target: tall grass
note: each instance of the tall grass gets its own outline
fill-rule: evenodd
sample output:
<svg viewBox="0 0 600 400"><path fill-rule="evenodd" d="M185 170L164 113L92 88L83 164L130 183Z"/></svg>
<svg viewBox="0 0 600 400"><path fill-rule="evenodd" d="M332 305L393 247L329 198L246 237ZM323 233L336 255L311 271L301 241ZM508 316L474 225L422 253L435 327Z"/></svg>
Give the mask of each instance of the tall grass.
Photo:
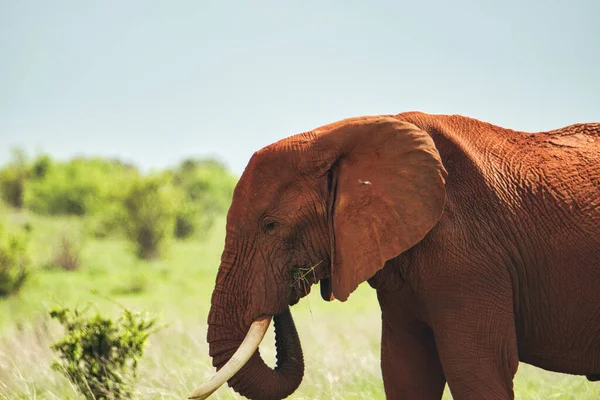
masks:
<svg viewBox="0 0 600 400"><path fill-rule="evenodd" d="M169 325L151 337L138 369L140 380L135 389L134 399L181 399L213 373L206 340L206 320L215 277L224 240L224 219L218 219L205 241L174 241L169 259L146 262L136 259L123 238L87 239L81 253L81 266L76 271L48 270L40 267L25 284L19 296L0 301L0 399L78 399L76 391L64 377L50 368L55 356L49 348L62 334L61 327L46 317L47 310L59 302L68 306L82 305L91 300L97 310L110 314L116 307L101 296L107 296L134 310L145 310L159 315L159 322ZM292 310L303 346L306 364L305 379L291 399L385 399L379 363L381 319L375 293L367 284L362 284L346 303L321 301L317 287ZM515 382L517 399L600 399L600 384L588 382L585 378L551 373L521 363ZM41 261L39 265L48 259L49 245L56 232L80 227L78 220L9 213L3 216L7 224L22 224L25 219L35 227L32 236L33 259ZM271 329L261 347L261 352L270 366L275 364L274 337ZM214 399L234 399L239 398L229 387L222 387L215 395ZM137 290L124 290L140 281L144 283ZM445 398L450 399L450 394L446 391Z"/></svg>

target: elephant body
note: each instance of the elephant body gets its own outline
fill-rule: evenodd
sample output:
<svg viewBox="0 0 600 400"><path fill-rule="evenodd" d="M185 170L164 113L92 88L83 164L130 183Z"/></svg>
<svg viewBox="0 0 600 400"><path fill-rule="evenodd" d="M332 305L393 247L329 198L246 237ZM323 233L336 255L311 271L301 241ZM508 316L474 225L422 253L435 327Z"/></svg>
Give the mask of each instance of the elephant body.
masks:
<svg viewBox="0 0 600 400"><path fill-rule="evenodd" d="M427 116L416 112L396 116L418 126L432 135L448 173L446 185L447 196L444 215L424 239L409 250L390 261L370 282L377 290L383 314L382 361L384 379L388 398L418 398L410 385L437 392L422 398L440 398L445 379L459 398L507 398L512 391L512 382L519 360L552 371L582 375L598 374L600 370L600 124L574 125L553 132L529 134L502 129L475 120L454 116ZM386 289L386 281L400 281L407 283ZM450 364L456 364L456 372L451 372ZM422 370L406 366L422 365Z"/></svg>
<svg viewBox="0 0 600 400"><path fill-rule="evenodd" d="M323 299L344 301L365 279L376 290L382 313L381 369L387 398L441 399L446 381L455 399L514 399L513 380L520 360L551 371L588 376L591 381L600 377L600 123L577 124L548 132L530 133L514 131L466 117L411 112L395 115L350 118L281 140L255 153L236 187L228 218L226 243L212 301L208 338L214 365L221 369L238 346L253 320L273 315L277 329L278 367L271 371L256 352L228 384L249 398L286 398L300 383L304 368L300 343L287 308L305 295L311 284L320 282ZM298 285L295 276L311 267L310 277Z"/></svg>

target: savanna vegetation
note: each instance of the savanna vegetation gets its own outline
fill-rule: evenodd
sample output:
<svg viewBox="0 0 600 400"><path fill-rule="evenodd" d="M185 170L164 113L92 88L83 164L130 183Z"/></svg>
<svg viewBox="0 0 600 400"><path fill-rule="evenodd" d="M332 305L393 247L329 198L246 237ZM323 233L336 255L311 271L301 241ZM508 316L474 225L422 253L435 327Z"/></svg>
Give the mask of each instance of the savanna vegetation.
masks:
<svg viewBox="0 0 600 400"><path fill-rule="evenodd" d="M117 160L81 157L59 162L48 155L29 157L21 151L15 151L10 162L0 169L0 345L0 399L84 399L86 384L65 374L65 368L75 372L84 367L105 388L94 361L82 361L84 352L78 338L114 343L115 348L125 348L126 352L112 355L114 365L129 365L126 356L135 364L135 382L124 388L136 399L182 399L197 385L213 373L206 342L206 318L224 239L225 226L224 215L230 202L236 179L222 164L213 160L186 160L171 169L143 173L134 166ZM292 399L384 399L379 366L380 316L375 294L365 283L345 303L324 303L316 290L292 309L305 352L306 370L304 381ZM600 397L600 384L589 383L585 378L554 374L521 364L515 383L518 399L594 399ZM261 346L261 353L272 366L276 361L271 331ZM148 333L154 322L135 319L136 312L154 314L161 328ZM223 387L214 396L218 399L238 398L229 388ZM76 318L76 309L86 309L93 316L88 322ZM118 399L121 386L115 386L113 396ZM82 334L86 330L100 333L88 337Z"/></svg>

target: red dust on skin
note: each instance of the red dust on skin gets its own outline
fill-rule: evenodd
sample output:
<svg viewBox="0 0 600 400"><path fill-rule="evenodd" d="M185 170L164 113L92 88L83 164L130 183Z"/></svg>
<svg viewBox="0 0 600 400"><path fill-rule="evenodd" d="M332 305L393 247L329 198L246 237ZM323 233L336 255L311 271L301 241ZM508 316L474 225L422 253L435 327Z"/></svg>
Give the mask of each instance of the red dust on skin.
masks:
<svg viewBox="0 0 600 400"><path fill-rule="evenodd" d="M238 183L228 215L226 244L214 291L207 335L214 366L221 367L236 349L253 320L265 315L274 315L277 333L278 366L274 371L266 366L258 353L228 382L235 390L251 398L284 398L295 391L303 377L302 349L288 307L309 293L311 285L319 282L323 299L344 301L366 279L376 289L382 313L381 367L387 398L440 399L446 382L456 398L514 398L512 381L520 360L551 371L583 375L595 380L600 374L600 229L600 123L577 124L547 132L530 133L515 131L466 117L412 112L401 114L350 118L281 140L255 153Z"/></svg>

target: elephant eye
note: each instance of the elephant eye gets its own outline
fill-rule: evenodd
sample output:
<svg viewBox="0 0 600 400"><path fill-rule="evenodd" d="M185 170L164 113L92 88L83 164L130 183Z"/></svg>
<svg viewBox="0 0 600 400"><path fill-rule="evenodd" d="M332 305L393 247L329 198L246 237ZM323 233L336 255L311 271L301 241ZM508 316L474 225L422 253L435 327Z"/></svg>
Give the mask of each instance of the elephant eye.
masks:
<svg viewBox="0 0 600 400"><path fill-rule="evenodd" d="M265 223L263 225L263 230L265 233L269 233L273 231L279 224L277 221L269 220L270 221L265 221Z"/></svg>

